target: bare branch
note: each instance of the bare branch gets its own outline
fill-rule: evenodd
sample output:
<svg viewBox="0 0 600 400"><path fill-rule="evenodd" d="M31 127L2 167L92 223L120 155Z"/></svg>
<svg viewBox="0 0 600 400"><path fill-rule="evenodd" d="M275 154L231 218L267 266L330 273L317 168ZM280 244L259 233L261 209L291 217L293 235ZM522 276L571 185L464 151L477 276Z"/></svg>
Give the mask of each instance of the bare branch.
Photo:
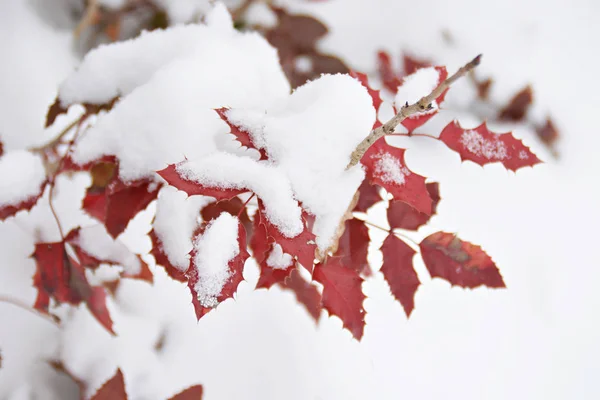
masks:
<svg viewBox="0 0 600 400"><path fill-rule="evenodd" d="M456 81L480 64L482 55L481 54L462 67L454 74L448 78L435 88L431 93L412 104L405 104L395 116L383 125L371 131L369 135L358 145L351 155L351 160L346 169L348 169L358 164L365 153L378 139L388 134L393 133L396 127L405 119L415 114L426 111L431 110L433 101L438 97Z"/></svg>

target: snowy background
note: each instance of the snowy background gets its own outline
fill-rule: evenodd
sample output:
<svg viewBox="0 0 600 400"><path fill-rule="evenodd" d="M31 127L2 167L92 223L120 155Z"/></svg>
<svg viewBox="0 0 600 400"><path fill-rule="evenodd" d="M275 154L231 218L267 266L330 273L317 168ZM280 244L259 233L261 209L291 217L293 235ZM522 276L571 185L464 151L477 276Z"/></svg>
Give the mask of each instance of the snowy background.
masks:
<svg viewBox="0 0 600 400"><path fill-rule="evenodd" d="M405 398L496 399L599 398L597 386L600 327L598 323L600 268L594 252L596 245L595 228L600 222L600 195L593 185L600 167L597 155L600 138L596 133L599 84L596 70L600 57L594 44L600 36L600 4L593 0L480 2L471 0L429 1L425 5L396 0L332 0L320 3L289 2L293 9L315 14L332 29L321 45L359 70L373 71L376 51L382 47L397 57L401 48L454 69L480 52L484 54L480 75L495 77L494 98L502 102L527 83L533 83L536 99L535 116L550 111L564 136L558 147L561 157L555 161L533 137L518 131L547 164L510 174L496 164L481 168L471 163L461 164L457 156L436 143L415 139L408 142L407 163L414 171L440 182L442 201L425 234L439 230L458 232L462 238L482 245L498 264L508 288L504 290L464 290L437 279L430 282L420 261L416 267L423 284L416 293L416 307L408 322L380 274L365 284L367 323L363 340L358 344L336 319L322 315L318 328L290 294L277 289L253 291L258 273L250 267L234 301L227 301L196 324L187 289L155 268L156 286L127 280L111 308L118 338L111 338L84 309L73 311L63 332L49 322L12 305L0 302L0 348L3 360L0 372L0 399L69 399L70 382L53 371L44 360L60 356L74 372L97 387L120 366L133 399L162 399L191 384L203 383L207 400L237 398L262 399L388 399ZM57 131L41 129L47 108L55 98L58 85L80 61L72 46L72 31L47 13L44 1L0 0L0 136L8 150L42 143ZM33 249L29 219L20 216L0 226L0 295L32 304L36 294L30 284L35 265L28 257ZM151 243L141 239L152 216L152 206L129 227L123 238L136 252L147 252ZM82 194L59 192L59 212L69 227L68 211ZM450 91L448 113L465 113ZM47 210L35 208L35 218L51 220ZM381 219L385 210L375 209L372 217ZM374 268L381 256L373 252Z"/></svg>

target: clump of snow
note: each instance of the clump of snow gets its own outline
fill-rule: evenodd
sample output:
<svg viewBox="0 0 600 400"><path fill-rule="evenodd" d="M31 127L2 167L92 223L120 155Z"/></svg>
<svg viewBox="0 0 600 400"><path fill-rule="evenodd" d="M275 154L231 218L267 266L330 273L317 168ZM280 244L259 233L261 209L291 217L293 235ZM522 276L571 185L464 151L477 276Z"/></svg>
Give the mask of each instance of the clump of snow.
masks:
<svg viewBox="0 0 600 400"><path fill-rule="evenodd" d="M474 130L466 130L461 136L460 141L467 149L469 151L477 156L483 157L489 160L503 160L509 157L507 151L505 144L499 140L485 139L481 134Z"/></svg>
<svg viewBox="0 0 600 400"><path fill-rule="evenodd" d="M133 253L120 241L112 238L108 233L103 225L100 224L81 228L76 242L85 252L98 259L114 263L122 266L125 272L132 274L136 274L140 272L141 268L141 263L137 256Z"/></svg>
<svg viewBox="0 0 600 400"><path fill-rule="evenodd" d="M217 298L220 294L224 286L232 275L227 264L239 254L238 227L239 222L237 218L227 213L222 213L219 217L212 221L207 227L203 234L198 237L194 243L195 256L193 261L198 273L198 281L195 287L200 304L205 307L215 307L218 303Z"/></svg>
<svg viewBox="0 0 600 400"><path fill-rule="evenodd" d="M280 270L287 269L292 263L292 257L290 254L284 253L282 248L279 244L275 244L268 257L266 261L268 266L274 269L282 269Z"/></svg>
<svg viewBox="0 0 600 400"><path fill-rule="evenodd" d="M410 171L395 157L388 153L382 153L375 156L379 159L375 163L375 172L382 181L388 183L392 183L400 185L404 185L406 176L410 175Z"/></svg>
<svg viewBox="0 0 600 400"><path fill-rule="evenodd" d="M264 2L253 2L246 11L245 16L245 21L248 25L252 26L257 25L266 28L271 28L277 25L278 20L277 16L271 8Z"/></svg>
<svg viewBox="0 0 600 400"><path fill-rule="evenodd" d="M520 151L518 155L519 159L524 160L529 158L529 156L526 151L522 150L523 151Z"/></svg>
<svg viewBox="0 0 600 400"><path fill-rule="evenodd" d="M162 245L162 249L171 264L183 272L189 267L189 254L192 249L192 238L194 230L197 228L200 218L200 210L208 204L214 201L214 198L205 196L188 196L185 192L180 191L173 187L168 186L161 189L158 196L156 214L153 224L154 231Z"/></svg>
<svg viewBox="0 0 600 400"><path fill-rule="evenodd" d="M285 236L292 237L296 236L302 232L303 228L301 217L301 210L293 195L289 180L281 170L266 163L260 163L248 157L241 157L226 153L217 153L210 156L180 164L177 168L180 175L189 180L211 187L226 189L247 189L255 193L264 203L267 217Z"/></svg>
<svg viewBox="0 0 600 400"><path fill-rule="evenodd" d="M296 57L295 61L294 61L297 71L303 73L308 73L312 71L313 69L313 64L312 60L308 57L303 55Z"/></svg>
<svg viewBox="0 0 600 400"><path fill-rule="evenodd" d="M407 103L412 104L429 94L438 86L439 76L439 72L433 67L420 69L403 79L402 83L398 88L394 101L397 108L401 107ZM439 107L435 101L432 104L432 108L416 115L416 116L433 112Z"/></svg>
<svg viewBox="0 0 600 400"><path fill-rule="evenodd" d="M23 150L16 150L4 153L0 158L0 207L11 205L16 205L30 198L39 194L41 186L46 178L46 172L41 158L36 154Z"/></svg>

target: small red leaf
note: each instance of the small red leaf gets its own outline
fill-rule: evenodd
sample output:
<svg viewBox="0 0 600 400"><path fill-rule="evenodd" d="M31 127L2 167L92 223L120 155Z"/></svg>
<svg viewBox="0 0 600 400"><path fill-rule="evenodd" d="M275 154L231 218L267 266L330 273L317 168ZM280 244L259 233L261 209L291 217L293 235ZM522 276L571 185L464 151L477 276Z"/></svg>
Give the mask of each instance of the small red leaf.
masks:
<svg viewBox="0 0 600 400"><path fill-rule="evenodd" d="M284 282L285 280L295 268L295 262L292 261L288 267L284 269L270 267L267 261L275 245L272 238L269 240L265 224L260 222L260 218L257 214L254 221L254 233L250 245L253 255L260 267L260 276L256 286L257 289L264 288L269 288L275 284L278 283Z"/></svg>
<svg viewBox="0 0 600 400"><path fill-rule="evenodd" d="M372 184L376 184L382 187L392 194L395 200L399 200L407 203L420 212L430 215L432 211L432 200L427 190L425 183L425 178L413 172L408 169L404 160L404 156L405 150L391 146L382 137L373 145L369 149L362 158L361 163L366 167L368 180Z"/></svg>
<svg viewBox="0 0 600 400"><path fill-rule="evenodd" d="M249 256L246 243L246 234L242 224L238 222L238 234L239 254L229 261L228 265L230 276L216 299L218 304L229 298L233 297L239 284L243 279L243 269L245 262ZM197 318L199 319L214 308L202 305L198 299L198 293L196 290L196 286L200 279L195 261L196 249L193 249L191 253L191 263L186 275L188 279L188 286L192 294L192 302L194 306ZM198 235L204 234L203 229L200 229Z"/></svg>
<svg viewBox="0 0 600 400"><path fill-rule="evenodd" d="M397 76L393 69L390 55L384 51L379 51L377 55L378 65L378 71L382 82L385 88L395 94L401 83L401 80Z"/></svg>
<svg viewBox="0 0 600 400"><path fill-rule="evenodd" d="M426 68L432 66L432 63L428 61L420 59L417 59L407 54L403 54L403 66L405 75L409 75L415 72L419 69Z"/></svg>
<svg viewBox="0 0 600 400"><path fill-rule="evenodd" d="M368 180L364 180L358 190L359 192L359 198L356 206L353 211L362 212L367 212L369 208L378 202L383 200L380 194L377 186L369 184Z"/></svg>
<svg viewBox="0 0 600 400"><path fill-rule="evenodd" d="M16 204L8 204L0 207L0 221L2 221L9 217L13 216L18 212L23 210L27 211L31 210L43 194L47 181L44 181L41 185L38 194L31 197Z"/></svg>
<svg viewBox="0 0 600 400"><path fill-rule="evenodd" d="M162 243L155 233L153 228L149 234L152 244L152 248L151 253L154 257L157 264L162 266L171 278L181 282L187 282L187 278L184 272L172 265L169 260L167 255L163 252Z"/></svg>
<svg viewBox="0 0 600 400"><path fill-rule="evenodd" d="M242 146L259 151L260 155L260 160L267 160L268 158L266 153L264 149L258 149L254 144L252 140L248 131L243 128L232 123L227 116L228 108L220 108L215 110L221 119L230 127L231 133L235 136Z"/></svg>
<svg viewBox="0 0 600 400"><path fill-rule="evenodd" d="M523 120L525 118L530 106L533 102L533 92L531 86L528 85L520 91L516 93L506 106L500 110L498 118L501 120L506 120L515 122Z"/></svg>
<svg viewBox="0 0 600 400"><path fill-rule="evenodd" d="M413 258L416 253L411 247L397 237L391 232L384 242L381 248L383 256L383 263L381 270L385 279L388 283L393 296L401 303L408 318L414 308L414 294L421 283L413 267Z"/></svg>
<svg viewBox="0 0 600 400"><path fill-rule="evenodd" d="M368 82L368 78L366 74L359 72L351 71L349 75L358 80L367 90L372 99L373 105L377 113L383 101L380 94L380 91L372 89Z"/></svg>
<svg viewBox="0 0 600 400"><path fill-rule="evenodd" d="M167 400L202 400L203 393L203 389L202 385L194 385L171 397Z"/></svg>
<svg viewBox="0 0 600 400"><path fill-rule="evenodd" d="M100 287L92 287L89 295L86 300L86 304L88 308L92 314L104 327L106 329L114 335L115 334L112 328L113 323L106 305L106 293L104 288Z"/></svg>
<svg viewBox="0 0 600 400"><path fill-rule="evenodd" d="M445 90L441 95L436 98L437 107L425 113L421 113L410 116L402 121L401 124L408 130L409 134L413 132L418 128L424 124L436 114L439 110L439 106L443 101L448 90ZM437 85L440 85L448 76L446 68L442 66L436 66L435 69L438 73L438 78ZM430 93L423 93L422 96L424 97Z"/></svg>
<svg viewBox="0 0 600 400"><path fill-rule="evenodd" d="M114 237L116 237L125 230L130 220L147 207L151 202L157 198L160 186L152 182L145 181L137 183L123 184L118 181L109 185L107 203L105 224L108 232Z"/></svg>
<svg viewBox="0 0 600 400"><path fill-rule="evenodd" d="M482 166L489 163L500 162L508 169L514 171L520 168L528 166L532 166L541 162L520 139L514 138L511 133L498 134L490 131L487 127L485 123L473 129L464 129L455 121L448 124L441 133L439 139L454 151L458 152L462 160L468 160L476 163Z"/></svg>
<svg viewBox="0 0 600 400"><path fill-rule="evenodd" d="M323 293L322 297L323 307L332 315L338 316L342 321L345 328L349 330L358 341L363 337L365 322L365 311L363 307L363 302L365 297L362 291L362 285L363 279L359 276L357 272L342 265L340 261L333 257L328 259L327 264L316 264L314 271L313 278L317 281L323 284Z"/></svg>
<svg viewBox="0 0 600 400"><path fill-rule="evenodd" d="M318 322L322 308L321 295L315 285L311 282L306 281L294 267L287 279L282 283L280 283L281 287L286 288L294 292L297 300L300 304L302 304L315 321Z"/></svg>
<svg viewBox="0 0 600 400"><path fill-rule="evenodd" d="M91 400L127 400L128 398L125 388L124 376L119 368L115 374L115 375L103 384L94 395Z"/></svg>
<svg viewBox="0 0 600 400"><path fill-rule="evenodd" d="M227 200L247 191L246 189L227 189L207 187L196 182L188 180L183 177L178 173L176 165L170 165L166 168L156 172L171 185L185 192L189 195L203 195L216 198L218 200Z"/></svg>
<svg viewBox="0 0 600 400"><path fill-rule="evenodd" d="M483 285L493 288L505 287L502 277L493 260L478 246L461 240L451 233L437 232L425 238L420 244L421 253L427 269L432 277L439 277L448 281L453 285L470 288L474 288L478 286Z"/></svg>
<svg viewBox="0 0 600 400"><path fill-rule="evenodd" d="M556 141L559 137L559 133L553 122L550 118L547 118L544 124L536 127L536 132L541 141L548 146L552 146Z"/></svg>
<svg viewBox="0 0 600 400"><path fill-rule="evenodd" d="M432 214L430 215L425 214L418 211L403 201L395 200L390 201L387 211L387 218L391 229L397 228L411 230L416 230L421 226L427 223L431 217L436 212L437 206L440 200L439 189L439 184L436 182L426 184L427 191L432 199Z"/></svg>
<svg viewBox="0 0 600 400"><path fill-rule="evenodd" d="M368 229L364 221L355 218L346 220L344 232L340 238L338 244L338 248L333 257L339 257L342 264L350 268L363 275L368 276L372 274L367 258L370 239Z"/></svg>

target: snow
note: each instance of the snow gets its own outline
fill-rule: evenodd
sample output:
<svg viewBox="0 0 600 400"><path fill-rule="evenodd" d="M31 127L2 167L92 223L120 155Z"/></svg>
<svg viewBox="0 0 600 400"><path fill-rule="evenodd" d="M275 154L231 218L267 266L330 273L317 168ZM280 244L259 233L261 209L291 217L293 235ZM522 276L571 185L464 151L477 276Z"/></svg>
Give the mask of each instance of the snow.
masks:
<svg viewBox="0 0 600 400"><path fill-rule="evenodd" d="M375 163L375 171L377 175L383 182L390 183L394 183L400 185L404 185L406 176L410 175L410 171L401 164L400 160L388 153L382 153L377 155L376 156L377 160Z"/></svg>
<svg viewBox="0 0 600 400"><path fill-rule="evenodd" d="M0 158L0 207L11 205L16 205L39 194L42 184L46 178L46 172L41 157L31 152L23 150L17 150L4 153Z"/></svg>
<svg viewBox="0 0 600 400"><path fill-rule="evenodd" d="M264 2L253 2L248 8L245 14L245 21L248 25L253 26L260 26L266 28L271 28L277 25L278 20L277 16L269 6Z"/></svg>
<svg viewBox="0 0 600 400"><path fill-rule="evenodd" d="M275 244L268 257L266 261L268 266L274 269L286 269L292 265L292 258L290 254L284 253L282 248L279 244Z"/></svg>
<svg viewBox="0 0 600 400"><path fill-rule="evenodd" d="M97 4L104 7L111 9L119 9L126 5L127 1L128 0L97 0Z"/></svg>
<svg viewBox="0 0 600 400"><path fill-rule="evenodd" d="M479 133L473 130L466 130L461 136L460 141L467 149L469 151L477 156L484 157L489 160L505 160L508 156L506 146L501 140L490 140L486 139Z"/></svg>
<svg viewBox="0 0 600 400"><path fill-rule="evenodd" d="M185 162L177 166L177 172L186 179L211 187L226 189L248 189L257 194L264 204L268 220L273 224L287 237L294 237L301 233L303 229L301 217L301 210L293 196L289 181L281 170L266 163L260 163L248 157L241 157L226 153L217 153L199 160Z"/></svg>
<svg viewBox="0 0 600 400"><path fill-rule="evenodd" d="M437 87L439 79L439 72L433 67L423 68L416 71L412 74L404 78L395 96L395 104L398 109L407 103L409 104L413 104L423 97L429 94ZM420 115L434 112L438 107L435 101L431 103L433 108L416 115Z"/></svg>
<svg viewBox="0 0 600 400"><path fill-rule="evenodd" d="M173 187L168 186L162 188L158 195L156 216L153 222L154 231L162 245L162 249L173 266L183 271L187 270L189 263L189 254L192 249L192 239L194 231L198 226L200 219L200 210L207 205L215 200L214 198L203 196L193 196L189 197L185 192L180 191Z"/></svg>
<svg viewBox="0 0 600 400"><path fill-rule="evenodd" d="M123 243L116 239L113 239L108 233L103 225L99 224L81 228L79 232L79 237L76 243L86 252L97 259L109 261L122 266L126 273L134 275L141 271L141 265L140 261L135 254L128 249Z"/></svg>
<svg viewBox="0 0 600 400"><path fill-rule="evenodd" d="M199 279L195 287L200 304L204 307L215 307L218 303L217 297L220 295L223 288L231 276L228 263L236 257L239 253L238 229L239 221L237 218L227 213L223 213L218 217L210 222L203 234L198 237L194 243L195 256L193 262L193 264L197 269Z"/></svg>

